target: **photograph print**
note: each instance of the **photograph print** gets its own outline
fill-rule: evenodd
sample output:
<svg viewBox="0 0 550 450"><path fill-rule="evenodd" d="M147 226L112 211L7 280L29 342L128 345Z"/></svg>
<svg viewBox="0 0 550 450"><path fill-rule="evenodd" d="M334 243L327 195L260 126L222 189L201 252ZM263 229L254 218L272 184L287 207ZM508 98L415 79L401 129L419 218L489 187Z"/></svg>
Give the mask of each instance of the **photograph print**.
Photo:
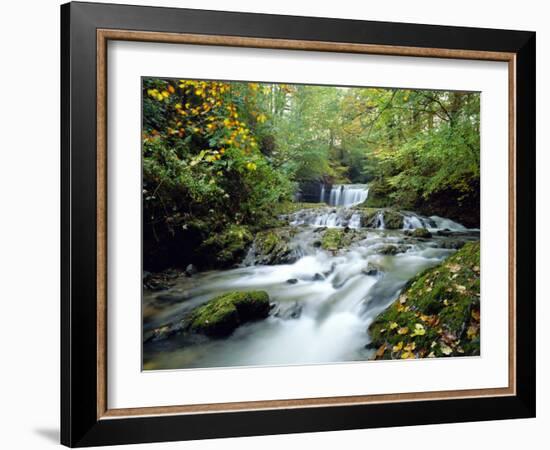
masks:
<svg viewBox="0 0 550 450"><path fill-rule="evenodd" d="M142 369L149 370L301 365L480 356L480 92L470 92L378 87L356 87L143 77L142 81Z"/></svg>

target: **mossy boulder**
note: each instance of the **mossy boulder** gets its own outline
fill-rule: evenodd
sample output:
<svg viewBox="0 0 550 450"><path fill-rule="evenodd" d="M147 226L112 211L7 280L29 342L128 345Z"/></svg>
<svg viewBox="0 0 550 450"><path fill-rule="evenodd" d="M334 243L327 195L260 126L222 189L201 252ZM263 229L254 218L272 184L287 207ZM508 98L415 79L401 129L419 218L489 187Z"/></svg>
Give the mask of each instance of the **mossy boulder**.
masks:
<svg viewBox="0 0 550 450"><path fill-rule="evenodd" d="M425 228L416 228L409 234L413 237L420 238L431 238L432 236L432 234Z"/></svg>
<svg viewBox="0 0 550 450"><path fill-rule="evenodd" d="M351 244L364 238L365 234L364 231L346 228L342 229L332 228L328 228L322 232L322 235L320 247L325 250L330 251L334 253L344 249L348 249Z"/></svg>
<svg viewBox="0 0 550 450"><path fill-rule="evenodd" d="M253 240L253 236L248 227L241 225L231 225L219 233L214 233L209 237L203 241L200 250L205 254L209 255L212 265L216 267L227 267L241 262L246 253L247 249Z"/></svg>
<svg viewBox="0 0 550 450"><path fill-rule="evenodd" d="M480 241L468 243L442 263L417 275L402 292L398 299L375 319L368 329L371 339L371 347L377 349L375 359L413 358L448 356L480 355L479 331L480 327Z"/></svg>
<svg viewBox="0 0 550 450"><path fill-rule="evenodd" d="M258 232L255 237L253 246L254 252L254 263L259 264L271 265L280 264L286 264L295 262L298 257L290 245L291 240L299 230L295 227L281 227Z"/></svg>
<svg viewBox="0 0 550 450"><path fill-rule="evenodd" d="M263 319L267 317L270 309L269 296L265 291L253 291L249 292L233 292L216 297L194 311L193 311L189 320L189 330L193 332L198 332L213 337L222 337L230 335L234 330L244 323L255 320Z"/></svg>
<svg viewBox="0 0 550 450"><path fill-rule="evenodd" d="M379 249L378 253L384 255L395 255L399 253L404 253L408 250L409 246L402 244L388 244L383 246Z"/></svg>
<svg viewBox="0 0 550 450"><path fill-rule="evenodd" d="M361 219L362 226L370 228L377 228L379 215L383 215L384 221L384 225L386 229L402 229L404 222L403 215L397 210L390 208L373 208L364 206L364 202L361 206L354 208L361 212L362 220Z"/></svg>
<svg viewBox="0 0 550 450"><path fill-rule="evenodd" d="M389 209L383 210L385 227L387 229L403 229L403 215L395 210Z"/></svg>

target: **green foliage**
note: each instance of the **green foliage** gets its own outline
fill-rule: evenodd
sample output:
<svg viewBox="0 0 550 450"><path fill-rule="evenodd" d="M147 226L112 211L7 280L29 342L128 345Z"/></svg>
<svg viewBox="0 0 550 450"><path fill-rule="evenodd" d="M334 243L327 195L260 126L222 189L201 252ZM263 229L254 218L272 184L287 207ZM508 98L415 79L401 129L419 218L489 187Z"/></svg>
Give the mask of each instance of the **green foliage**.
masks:
<svg viewBox="0 0 550 450"><path fill-rule="evenodd" d="M263 95L258 85L253 83L228 83L181 80L143 79L143 181L144 235L150 239L160 241L191 233L197 242L192 250L199 253L215 244L217 234L221 235L220 242L232 234L232 225L247 225L253 228L269 222L273 217L271 205L290 198L293 186L284 173L276 168L262 152L259 143L264 137L266 116L258 105L263 104ZM227 262L232 258L229 254L216 256L219 262ZM148 262L147 253L145 258L146 267Z"/></svg>
<svg viewBox="0 0 550 450"><path fill-rule="evenodd" d="M218 233L214 233L203 242L200 249L206 253L212 255L215 259L216 265L221 267L226 266L240 262L244 256L248 245L252 242L253 237L247 226L231 224L222 231Z"/></svg>
<svg viewBox="0 0 550 450"><path fill-rule="evenodd" d="M224 241L233 225L248 227L251 232L278 225L276 217L288 204L299 182L318 181L332 183L369 182L370 190L366 206L378 208L393 206L403 209L413 209L458 219L453 209L461 208L473 217L469 225L478 223L479 198L479 93L469 93L400 89L358 88L144 78L143 83L143 182L144 240L151 243L147 248L181 237L181 242L194 242L191 252L204 255L219 234ZM231 255L221 255L211 263L231 260ZM429 209L424 206L437 204L441 207ZM151 260L146 252L145 263ZM180 248L171 244L165 248Z"/></svg>

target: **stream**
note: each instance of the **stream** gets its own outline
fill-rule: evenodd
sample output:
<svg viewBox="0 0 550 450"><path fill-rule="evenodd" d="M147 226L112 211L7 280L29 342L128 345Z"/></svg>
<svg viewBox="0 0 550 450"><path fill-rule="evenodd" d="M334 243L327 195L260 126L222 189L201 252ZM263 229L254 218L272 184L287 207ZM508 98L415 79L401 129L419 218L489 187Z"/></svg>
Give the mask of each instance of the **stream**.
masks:
<svg viewBox="0 0 550 450"><path fill-rule="evenodd" d="M408 280L424 269L435 266L455 251L444 244L458 237L463 240L479 240L479 230L470 230L451 220L434 216L424 217L412 212L404 213L403 230L385 230L383 212L376 219L376 227L364 228L354 207L368 197L368 187L364 185L334 185L329 192L322 192L322 198L329 199L329 205L297 212L288 216L289 225L298 229L289 245L298 257L294 264L256 265L253 247L239 268L198 273L192 277L179 276L170 290L161 292L144 291L143 300L144 370L166 369L331 363L367 360L372 358L374 350L368 348L369 339L367 328L377 315L392 303ZM180 333L159 341L149 339L152 330L185 317L195 308L221 293L239 290L266 290L274 307L267 319L242 325L229 337L222 339L210 339L203 336ZM346 249L340 252L325 251L316 244L320 230L345 227L357 233L357 239ZM432 239L418 239L406 235L406 231L422 227L433 233ZM389 244L407 247L400 253L388 254L384 250Z"/></svg>

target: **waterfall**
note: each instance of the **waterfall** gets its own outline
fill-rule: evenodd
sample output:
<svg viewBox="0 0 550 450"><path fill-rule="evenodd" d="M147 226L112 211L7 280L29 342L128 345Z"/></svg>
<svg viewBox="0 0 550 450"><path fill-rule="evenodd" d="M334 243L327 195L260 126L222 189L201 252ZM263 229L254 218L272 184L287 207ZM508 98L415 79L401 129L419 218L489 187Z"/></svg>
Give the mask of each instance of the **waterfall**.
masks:
<svg viewBox="0 0 550 450"><path fill-rule="evenodd" d="M319 202L322 203L325 201L325 185L322 185L320 196L320 198Z"/></svg>
<svg viewBox="0 0 550 450"><path fill-rule="evenodd" d="M385 229L384 215L382 211L378 211L380 212L377 212L375 219L376 228L381 229Z"/></svg>
<svg viewBox="0 0 550 450"><path fill-rule="evenodd" d="M403 225L403 229L407 229L410 230L418 228L435 229L444 228L446 227L440 227L432 218L428 218L420 216L414 213L404 212ZM461 226L459 223L455 225ZM446 218L441 220L447 220Z"/></svg>
<svg viewBox="0 0 550 450"><path fill-rule="evenodd" d="M298 211L289 215L288 219L291 226L310 225L316 227L341 228L345 227L354 228L361 228L361 222L362 214L347 208L341 207L340 208L324 207L325 208L313 209L307 209Z"/></svg>
<svg viewBox="0 0 550 450"><path fill-rule="evenodd" d="M453 231L465 231L468 229L461 224L451 220L451 219L444 218L437 216L431 216L430 219L435 224L435 228L442 229L447 229Z"/></svg>
<svg viewBox="0 0 550 450"><path fill-rule="evenodd" d="M329 205L334 206L340 206L349 207L363 203L368 197L368 186L363 184L341 184L339 185L332 185L329 196ZM321 200L323 200L325 196L325 186L323 186L321 193Z"/></svg>

